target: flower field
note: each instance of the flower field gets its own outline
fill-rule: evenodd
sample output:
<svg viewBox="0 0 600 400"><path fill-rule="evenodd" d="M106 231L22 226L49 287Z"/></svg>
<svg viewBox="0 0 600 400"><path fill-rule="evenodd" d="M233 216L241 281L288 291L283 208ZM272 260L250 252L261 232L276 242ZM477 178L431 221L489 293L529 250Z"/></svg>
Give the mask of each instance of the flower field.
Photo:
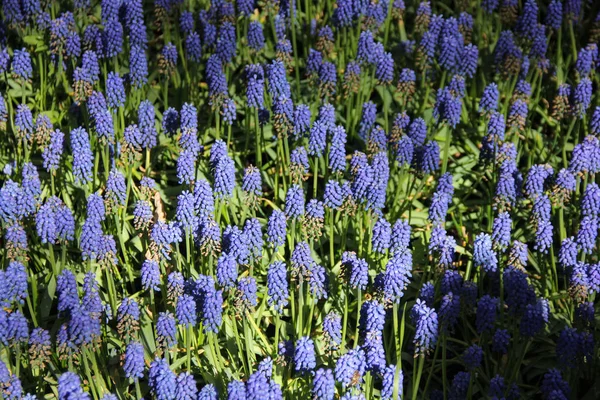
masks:
<svg viewBox="0 0 600 400"><path fill-rule="evenodd" d="M599 78L600 2L584 0L323 0L157 0L2 0L0 10L0 393L4 399L312 400L411 399L600 399L600 250L600 111Z"/></svg>

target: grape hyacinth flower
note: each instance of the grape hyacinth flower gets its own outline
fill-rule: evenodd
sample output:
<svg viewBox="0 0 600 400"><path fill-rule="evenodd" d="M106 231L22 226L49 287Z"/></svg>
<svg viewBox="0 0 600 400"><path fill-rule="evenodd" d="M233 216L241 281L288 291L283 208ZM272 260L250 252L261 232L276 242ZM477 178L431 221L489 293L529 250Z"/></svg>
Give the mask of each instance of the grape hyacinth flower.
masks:
<svg viewBox="0 0 600 400"><path fill-rule="evenodd" d="M305 209L305 197L303 189L298 185L292 185L288 190L285 201L285 215L289 218L293 219L298 218L304 215Z"/></svg>
<svg viewBox="0 0 600 400"><path fill-rule="evenodd" d="M306 373L313 370L316 366L315 352L313 340L308 337L302 337L297 340L295 349L294 360L294 367L296 372L301 373Z"/></svg>
<svg viewBox="0 0 600 400"><path fill-rule="evenodd" d="M274 307L277 312L282 313L284 308L287 306L289 294L287 272L285 263L280 261L276 261L270 265L267 274L268 302L269 305Z"/></svg>
<svg viewBox="0 0 600 400"><path fill-rule="evenodd" d="M361 385L366 368L365 351L360 347L355 348L350 350L345 354L341 356L336 364L335 370L334 372L336 381L341 383L343 388L347 388L352 386Z"/></svg>
<svg viewBox="0 0 600 400"><path fill-rule="evenodd" d="M127 345L124 357L123 369L127 378L132 378L136 379L143 378L144 371L145 367L144 362L144 349L142 344L134 341L132 341Z"/></svg>
<svg viewBox="0 0 600 400"><path fill-rule="evenodd" d="M17 106L14 125L16 129L17 137L22 140L27 140L25 141L31 142L33 138L34 128L33 115L32 117L31 109L25 104L21 104Z"/></svg>
<svg viewBox="0 0 600 400"><path fill-rule="evenodd" d="M322 400L333 400L335 395L335 382L333 373L331 369L321 368L316 371L313 381L312 392L315 399Z"/></svg>
<svg viewBox="0 0 600 400"><path fill-rule="evenodd" d="M419 299L413 307L411 313L411 318L416 325L416 329L414 341L416 353L424 353L434 348L437 342L438 328L438 322L437 313L431 308L427 306L424 302Z"/></svg>
<svg viewBox="0 0 600 400"><path fill-rule="evenodd" d="M172 372L166 360L157 357L151 364L150 366L148 378L149 378L149 384L151 391L157 399L171 399L175 398L176 388L176 376L174 372Z"/></svg>
<svg viewBox="0 0 600 400"><path fill-rule="evenodd" d="M75 182L79 184L86 184L92 180L92 171L94 156L91 150L88 133L81 127L71 131L71 143L73 158L73 173L75 176Z"/></svg>
<svg viewBox="0 0 600 400"><path fill-rule="evenodd" d="M482 267L485 271L490 273L496 271L498 264L497 256L496 255L492 248L492 238L489 234L481 233L475 238L474 245L473 256L473 260L475 264Z"/></svg>
<svg viewBox="0 0 600 400"><path fill-rule="evenodd" d="M382 217L380 217L375 224L373 229L372 240L372 245L373 251L378 253L383 254L389 249L391 236L391 226L389 222Z"/></svg>
<svg viewBox="0 0 600 400"><path fill-rule="evenodd" d="M146 290L160 291L160 271L159 266L157 262L152 260L145 260L142 265L141 270L141 275L142 287Z"/></svg>
<svg viewBox="0 0 600 400"><path fill-rule="evenodd" d="M31 62L31 58L29 52L24 48L20 49L15 49L13 55L11 66L11 71L14 77L19 80L23 82L27 82L32 78L33 70Z"/></svg>
<svg viewBox="0 0 600 400"><path fill-rule="evenodd" d="M86 400L90 399L89 393L85 392L81 386L81 381L79 376L72 372L64 372L58 379L58 398L62 400L63 399L79 399Z"/></svg>
<svg viewBox="0 0 600 400"><path fill-rule="evenodd" d="M268 221L267 226L267 241L271 247L272 247L276 250L280 247L284 245L286 237L286 232L287 226L285 213L279 210L274 210Z"/></svg>

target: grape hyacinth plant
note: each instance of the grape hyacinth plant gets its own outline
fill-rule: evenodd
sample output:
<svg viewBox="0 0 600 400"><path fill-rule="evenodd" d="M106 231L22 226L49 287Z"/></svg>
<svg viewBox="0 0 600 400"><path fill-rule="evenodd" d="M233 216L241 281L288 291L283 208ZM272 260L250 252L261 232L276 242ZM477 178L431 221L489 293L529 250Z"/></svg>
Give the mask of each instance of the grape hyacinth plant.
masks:
<svg viewBox="0 0 600 400"><path fill-rule="evenodd" d="M597 2L574 0L280 1L5 0L0 7L0 380L2 398L211 400L348 399L595 399L600 365L600 185L600 12Z"/></svg>

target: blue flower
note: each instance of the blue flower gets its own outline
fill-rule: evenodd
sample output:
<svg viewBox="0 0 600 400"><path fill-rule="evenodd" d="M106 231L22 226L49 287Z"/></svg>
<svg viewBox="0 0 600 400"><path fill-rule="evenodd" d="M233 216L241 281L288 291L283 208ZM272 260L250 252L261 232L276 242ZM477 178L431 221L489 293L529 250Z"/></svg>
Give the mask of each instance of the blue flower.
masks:
<svg viewBox="0 0 600 400"><path fill-rule="evenodd" d="M149 384L151 391L156 398L160 400L167 400L174 399L175 397L177 382L175 373L171 371L170 367L165 359L156 358L150 365L149 376Z"/></svg>
<svg viewBox="0 0 600 400"><path fill-rule="evenodd" d="M416 353L425 353L434 348L437 342L438 332L438 320L436 312L419 299L416 302L411 311L411 318L416 328L414 341Z"/></svg>
<svg viewBox="0 0 600 400"><path fill-rule="evenodd" d="M286 264L280 261L276 261L269 266L267 274L268 304L274 307L277 312L281 313L288 303L289 291L289 285L287 275Z"/></svg>
<svg viewBox="0 0 600 400"><path fill-rule="evenodd" d="M463 361L468 370L471 371L479 367L481 364L483 356L483 351L481 347L477 345L472 345L466 349L463 355Z"/></svg>
<svg viewBox="0 0 600 400"><path fill-rule="evenodd" d="M90 399L90 395L86 392L84 392L81 386L81 381L79 376L72 372L64 372L58 379L58 400L68 400L73 399L86 400Z"/></svg>
<svg viewBox="0 0 600 400"><path fill-rule="evenodd" d="M312 392L315 400L333 400L335 395L335 382L334 378L333 373L330 369L321 368L316 371L313 381Z"/></svg>
<svg viewBox="0 0 600 400"><path fill-rule="evenodd" d="M343 388L345 388L361 384L365 373L366 367L365 352L360 346L350 350L339 358L334 371L336 381L341 383Z"/></svg>
<svg viewBox="0 0 600 400"><path fill-rule="evenodd" d="M181 372L177 377L176 384L175 397L173 398L180 400L196 400L198 392L197 388L196 383L193 376L188 372Z"/></svg>

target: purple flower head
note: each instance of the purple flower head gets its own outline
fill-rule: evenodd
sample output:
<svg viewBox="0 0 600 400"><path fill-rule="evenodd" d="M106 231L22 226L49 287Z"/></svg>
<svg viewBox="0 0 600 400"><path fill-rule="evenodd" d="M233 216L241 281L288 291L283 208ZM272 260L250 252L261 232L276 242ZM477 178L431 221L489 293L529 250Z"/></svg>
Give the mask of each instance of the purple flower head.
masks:
<svg viewBox="0 0 600 400"><path fill-rule="evenodd" d="M373 251L383 254L389 249L391 237L391 224L381 216L376 222L373 228L372 241L372 245Z"/></svg>
<svg viewBox="0 0 600 400"><path fill-rule="evenodd" d="M305 373L313 370L316 366L316 362L314 344L313 340L308 337L302 337L297 340L295 349L294 358L294 368L297 373Z"/></svg>
<svg viewBox="0 0 600 400"><path fill-rule="evenodd" d="M416 353L425 353L434 348L437 342L438 330L438 320L436 311L429 307L418 298L411 311L411 317L416 329L414 341Z"/></svg>
<svg viewBox="0 0 600 400"><path fill-rule="evenodd" d="M174 399L175 397L177 382L175 373L171 370L168 363L165 359L161 359L157 357L151 364L150 366L148 378L149 384L151 391L157 399L161 399L165 400L170 399Z"/></svg>
<svg viewBox="0 0 600 400"><path fill-rule="evenodd" d="M7 250L7 255L9 259L18 259L22 257L25 257L28 249L27 235L23 226L19 222L14 222L6 228L5 237L6 244Z"/></svg>
<svg viewBox="0 0 600 400"><path fill-rule="evenodd" d="M365 259L357 258L355 252L344 252L342 255L342 267L348 279L348 282L352 288L357 288L361 290L365 290L368 283L368 265Z"/></svg>
<svg viewBox="0 0 600 400"><path fill-rule="evenodd" d="M550 369L544 376L541 385L540 389L544 396L548 399L566 399L570 397L571 390L567 381L562 378L561 372L557 369Z"/></svg>
<svg viewBox="0 0 600 400"><path fill-rule="evenodd" d="M176 300L183 294L184 290L184 280L182 274L178 272L172 272L168 275L167 282L167 297L170 303L175 303L175 299Z"/></svg>
<svg viewBox="0 0 600 400"><path fill-rule="evenodd" d="M578 320L582 322L585 326L589 326L593 324L594 320L594 312L595 314L594 306L592 302L585 302L578 304L576 311L576 316Z"/></svg>
<svg viewBox="0 0 600 400"><path fill-rule="evenodd" d="M392 228L391 235L391 252L401 252L409 248L410 242L411 228L408 221L402 219L398 219L394 224Z"/></svg>
<svg viewBox="0 0 600 400"><path fill-rule="evenodd" d="M170 311L158 313L158 318L156 324L157 339L158 347L162 348L163 350L175 346L177 343L177 333L175 319L174 315Z"/></svg>
<svg viewBox="0 0 600 400"><path fill-rule="evenodd" d="M325 337L327 344L328 348L334 350L338 348L341 343L342 337L341 316L338 314L332 311L325 316L323 320L323 333Z"/></svg>
<svg viewBox="0 0 600 400"><path fill-rule="evenodd" d="M59 377L58 382L58 400L64 400L75 399L86 400L90 399L89 393L85 392L81 386L81 381L79 376L72 372L65 372Z"/></svg>
<svg viewBox="0 0 600 400"><path fill-rule="evenodd" d="M494 220L492 230L492 236L491 236L494 247L501 249L507 249L510 243L512 226L512 221L509 212L501 212Z"/></svg>
<svg viewBox="0 0 600 400"><path fill-rule="evenodd" d="M553 0L548 6L545 20L545 24L555 30L559 30L561 26L563 17L563 5L561 1L557 0Z"/></svg>
<svg viewBox="0 0 600 400"><path fill-rule="evenodd" d="M480 334L485 331L491 331L494 327L495 322L497 317L497 311L499 303L498 298L492 297L488 295L484 295L478 302L476 317L476 324L477 330Z"/></svg>
<svg viewBox="0 0 600 400"><path fill-rule="evenodd" d="M480 101L479 108L480 112L487 112L496 111L498 106L499 92L498 87L496 83L491 83L485 87L485 88Z"/></svg>
<svg viewBox="0 0 600 400"><path fill-rule="evenodd" d="M175 108L169 107L163 114L162 125L161 123L162 129L167 135L171 137L175 135L179 126L179 114Z"/></svg>
<svg viewBox="0 0 600 400"><path fill-rule="evenodd" d="M252 277L247 276L240 279L238 283L239 303L240 309L245 310L250 310L257 305L257 291L256 280Z"/></svg>
<svg viewBox="0 0 600 400"><path fill-rule="evenodd" d="M495 253L492 248L492 239L490 235L485 233L481 233L476 236L474 243L473 256L473 260L476 265L481 267L487 272L494 272L497 270L498 262L497 257Z"/></svg>
<svg viewBox="0 0 600 400"><path fill-rule="evenodd" d="M510 339L510 335L507 330L503 329L496 329L492 339L492 350L499 353L506 354Z"/></svg>
<svg viewBox="0 0 600 400"><path fill-rule="evenodd" d="M551 166L546 164L533 165L529 171L525 185L525 191L528 196L533 197L539 195L543 193L546 181L554 172Z"/></svg>
<svg viewBox="0 0 600 400"><path fill-rule="evenodd" d="M309 148L308 153L313 156L320 157L323 153L326 147L326 142L327 126L320 121L316 120L310 130L309 141Z"/></svg>
<svg viewBox="0 0 600 400"><path fill-rule="evenodd" d="M449 270L451 269L445 271L442 277L441 286L441 290L443 294L447 294L452 292L457 293L461 293L464 281L460 273L455 270Z"/></svg>
<svg viewBox="0 0 600 400"><path fill-rule="evenodd" d="M400 73L397 88L400 93L404 96L408 94L408 95L412 95L415 91L416 74L415 74L414 70L407 68L403 68Z"/></svg>
<svg viewBox="0 0 600 400"><path fill-rule="evenodd" d="M276 250L285 244L286 234L286 217L285 213L279 210L274 210L269 219L267 225L267 241L271 247L272 247Z"/></svg>
<svg viewBox="0 0 600 400"><path fill-rule="evenodd" d="M18 79L24 81L28 81L32 78L33 70L31 62L31 58L29 52L24 48L20 49L15 49L13 55L11 66L11 71L14 76Z"/></svg>
<svg viewBox="0 0 600 400"><path fill-rule="evenodd" d="M600 215L600 188L594 181L586 186L580 206L582 210L582 216L596 216Z"/></svg>
<svg viewBox="0 0 600 400"><path fill-rule="evenodd" d="M379 83L383 85L388 85L392 82L394 75L394 61L391 53L385 52L378 60L376 65L375 76Z"/></svg>
<svg viewBox="0 0 600 400"><path fill-rule="evenodd" d="M246 231L242 231L236 226L228 225L223 232L223 250L229 253L236 258L238 264L248 264L250 260L250 239Z"/></svg>
<svg viewBox="0 0 600 400"><path fill-rule="evenodd" d="M471 373L462 371L456 374L453 379L449 390L448 397L449 399L454 400L463 399L467 398L469 388L471 380Z"/></svg>
<svg viewBox="0 0 600 400"><path fill-rule="evenodd" d="M218 332L222 323L222 307L223 303L222 290L217 291L213 286L208 286L204 294L202 301L202 312L204 331L207 332L219 333Z"/></svg>
<svg viewBox="0 0 600 400"><path fill-rule="evenodd" d="M451 332L453 331L459 317L461 308L460 309L461 302L460 295L455 295L452 291L443 296L441 302L438 314L440 323L444 332Z"/></svg>
<svg viewBox="0 0 600 400"><path fill-rule="evenodd" d="M198 400L218 400L218 396L217 391L214 385L212 384L207 384L202 388L198 394Z"/></svg>
<svg viewBox="0 0 600 400"><path fill-rule="evenodd" d="M123 40L123 26L117 19L112 19L105 23L105 28L101 34L102 46L103 50L102 55L105 58L111 58L117 56L122 52Z"/></svg>
<svg viewBox="0 0 600 400"><path fill-rule="evenodd" d="M233 160L227 156L222 156L217 162L214 171L214 191L216 199L228 199L232 198L235 185L235 166Z"/></svg>
<svg viewBox="0 0 600 400"><path fill-rule="evenodd" d="M106 84L107 105L115 112L117 108L123 106L126 100L126 96L123 83L123 79L115 72L109 72Z"/></svg>
<svg viewBox="0 0 600 400"><path fill-rule="evenodd" d="M592 81L588 77L584 77L577 85L573 93L573 97L572 101L573 107L573 113L582 120L590 105L593 88L592 87Z"/></svg>
<svg viewBox="0 0 600 400"><path fill-rule="evenodd" d="M21 104L17 106L14 124L17 132L16 132L18 139L25 139L29 141L33 140L34 127L33 116L30 108L25 104Z"/></svg>
<svg viewBox="0 0 600 400"><path fill-rule="evenodd" d="M217 262L217 267L216 274L217 282L222 286L226 288L233 288L238 274L238 265L236 259L233 255L228 254L227 252L223 252L219 258Z"/></svg>
<svg viewBox="0 0 600 400"><path fill-rule="evenodd" d="M336 381L341 383L342 387L346 388L361 384L365 373L366 367L365 352L360 346L350 350L339 358L334 371Z"/></svg>
<svg viewBox="0 0 600 400"><path fill-rule="evenodd" d="M144 48L138 45L133 45L130 50L129 56L129 60L130 70L129 77L131 84L137 88L140 88L147 83L148 79L148 63L146 55Z"/></svg>
<svg viewBox="0 0 600 400"><path fill-rule="evenodd" d="M311 48L308 55L307 62L306 72L309 77L313 77L317 75L323 62L323 56L321 52Z"/></svg>
<svg viewBox="0 0 600 400"><path fill-rule="evenodd" d="M412 254L408 251L394 253L388 262L383 277L383 289L385 297L388 300L398 303L403 296L406 289L410 281L412 266Z"/></svg>
<svg viewBox="0 0 600 400"><path fill-rule="evenodd" d="M138 128L140 129L141 137L141 142L139 143L142 148L154 148L157 144L157 138L158 134L156 130L155 121L155 110L153 105L147 100L145 100L140 103L138 110Z"/></svg>
<svg viewBox="0 0 600 400"><path fill-rule="evenodd" d="M562 241L558 256L558 261L565 269L573 267L577 264L578 244L575 237L568 237Z"/></svg>
<svg viewBox="0 0 600 400"><path fill-rule="evenodd" d="M188 372L182 372L177 376L176 381L176 386L174 398L180 400L196 400L198 393L196 381L195 381L193 376Z"/></svg>
<svg viewBox="0 0 600 400"><path fill-rule="evenodd" d="M321 368L317 370L313 379L312 393L315 399L322 400L333 400L335 395L335 382L333 373L331 369Z"/></svg>
<svg viewBox="0 0 600 400"><path fill-rule="evenodd" d="M529 304L525 307L525 311L521 319L520 330L521 335L528 337L532 337L539 333L545 326L548 322L549 315L548 302L546 299L538 299L535 303Z"/></svg>
<svg viewBox="0 0 600 400"><path fill-rule="evenodd" d="M236 54L236 37L235 26L230 22L225 22L218 28L218 33L216 45L216 54L220 57L221 61L225 64L229 63Z"/></svg>
<svg viewBox="0 0 600 400"><path fill-rule="evenodd" d="M76 183L81 184L85 184L92 180L92 171L94 155L92 154L88 133L82 128L77 128L71 131L71 145L73 157L73 173L75 176Z"/></svg>
<svg viewBox="0 0 600 400"><path fill-rule="evenodd" d="M10 262L4 273L5 288L3 290L3 300L7 300L11 303L15 302L16 303L23 304L28 295L28 276L24 265L18 261Z"/></svg>
<svg viewBox="0 0 600 400"><path fill-rule="evenodd" d="M569 0L565 2L564 11L565 16L566 16L573 21L578 20L581 14L583 2L580 0Z"/></svg>
<svg viewBox="0 0 600 400"><path fill-rule="evenodd" d="M385 310L384 305L375 300L364 301L360 314L359 327L361 338L364 341L369 332L382 332L385 324Z"/></svg>
<svg viewBox="0 0 600 400"><path fill-rule="evenodd" d="M342 206L344 199L344 194L341 186L339 182L333 180L329 180L326 184L325 188L324 197L324 205L329 208L338 210Z"/></svg>
<svg viewBox="0 0 600 400"><path fill-rule="evenodd" d="M424 145L417 149L414 160L413 161L416 165L417 170L421 173L426 174L431 174L439 169L440 157L440 149L438 143L435 141L429 141Z"/></svg>
<svg viewBox="0 0 600 400"><path fill-rule="evenodd" d="M246 400L246 387L243 382L237 380L233 380L228 383L227 390L228 395L227 400Z"/></svg>
<svg viewBox="0 0 600 400"><path fill-rule="evenodd" d="M298 185L292 185L288 190L285 201L285 213L288 218L298 218L304 215L305 209L305 195L303 189Z"/></svg>
<svg viewBox="0 0 600 400"><path fill-rule="evenodd" d="M288 305L289 288L286 265L280 261L276 261L270 265L267 274L268 302L269 305L274 307L277 312L282 313L284 308Z"/></svg>
<svg viewBox="0 0 600 400"><path fill-rule="evenodd" d="M596 172L600 171L600 147L600 141L595 137L590 135L585 137L581 143L577 144L573 150L572 157L569 166L569 170L574 173Z"/></svg>
<svg viewBox="0 0 600 400"><path fill-rule="evenodd" d="M477 345L473 345L468 347L463 354L463 361L467 369L471 371L479 367L481 364L483 356L483 351L481 347Z"/></svg>
<svg viewBox="0 0 600 400"><path fill-rule="evenodd" d="M576 241L579 249L581 249L584 254L592 254L596 246L596 241L598 233L598 217L595 215L584 216L580 223L579 229L576 236Z"/></svg>
<svg viewBox="0 0 600 400"><path fill-rule="evenodd" d="M281 60L275 60L271 64L266 65L266 72L268 83L268 91L272 98L277 98L282 97L287 98L291 98L291 89L286 77L286 73L285 66Z"/></svg>
<svg viewBox="0 0 600 400"><path fill-rule="evenodd" d="M335 64L327 61L322 63L319 69L319 81L320 89L324 96L332 96L336 93L337 77L337 72Z"/></svg>
<svg viewBox="0 0 600 400"><path fill-rule="evenodd" d="M228 97L228 90L226 78L221 60L215 53L208 58L206 65L206 79L208 86L211 105L214 107L218 106L223 99Z"/></svg>
<svg viewBox="0 0 600 400"><path fill-rule="evenodd" d="M366 31L362 31L359 37L358 43L357 54L357 59L362 62L373 63L375 43L372 32L368 30Z"/></svg>
<svg viewBox="0 0 600 400"><path fill-rule="evenodd" d="M186 33L187 34L191 33L194 29L194 17L192 12L188 11L183 11L181 14L179 22L179 26L182 32Z"/></svg>
<svg viewBox="0 0 600 400"><path fill-rule="evenodd" d="M351 185L353 197L359 201L363 201L367 196L368 191L372 184L374 179L374 172L372 166L368 164L365 153L355 152L351 160L351 171L353 176L353 180Z"/></svg>
<svg viewBox="0 0 600 400"><path fill-rule="evenodd" d="M157 262L152 260L145 260L142 265L141 270L141 275L142 287L146 290L160 291L160 271L159 266Z"/></svg>
<svg viewBox="0 0 600 400"><path fill-rule="evenodd" d="M189 60L197 63L201 61L202 55L202 46L199 34L196 32L192 32L186 36L185 41L185 50L186 58Z"/></svg>
<svg viewBox="0 0 600 400"><path fill-rule="evenodd" d="M434 112L434 117L436 121L442 120L447 123L454 129L460 120L462 103L460 97L456 96L446 86L446 88L438 90Z"/></svg>
<svg viewBox="0 0 600 400"><path fill-rule="evenodd" d="M369 101L363 104L362 109L362 118L360 122L359 129L359 137L366 141L367 138L375 123L377 111L376 106L373 102Z"/></svg>
<svg viewBox="0 0 600 400"><path fill-rule="evenodd" d="M253 21L249 23L247 38L248 42L248 46L255 51L259 51L263 49L265 45L265 40L263 31L263 27L260 21Z"/></svg>

